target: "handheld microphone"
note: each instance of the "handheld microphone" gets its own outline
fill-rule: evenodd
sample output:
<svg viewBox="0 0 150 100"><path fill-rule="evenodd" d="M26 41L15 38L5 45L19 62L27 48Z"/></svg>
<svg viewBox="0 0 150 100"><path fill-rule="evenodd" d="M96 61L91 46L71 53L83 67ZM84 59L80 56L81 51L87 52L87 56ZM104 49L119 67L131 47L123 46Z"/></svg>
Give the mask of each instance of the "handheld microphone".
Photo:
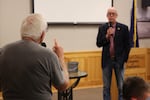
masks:
<svg viewBox="0 0 150 100"><path fill-rule="evenodd" d="M41 46L46 47L46 43L44 41L43 43L42 41Z"/></svg>
<svg viewBox="0 0 150 100"><path fill-rule="evenodd" d="M113 27L112 22L109 22L109 27Z"/></svg>
<svg viewBox="0 0 150 100"><path fill-rule="evenodd" d="M109 24L109 27L113 28L113 23L111 22L107 23ZM110 35L113 37L113 34Z"/></svg>

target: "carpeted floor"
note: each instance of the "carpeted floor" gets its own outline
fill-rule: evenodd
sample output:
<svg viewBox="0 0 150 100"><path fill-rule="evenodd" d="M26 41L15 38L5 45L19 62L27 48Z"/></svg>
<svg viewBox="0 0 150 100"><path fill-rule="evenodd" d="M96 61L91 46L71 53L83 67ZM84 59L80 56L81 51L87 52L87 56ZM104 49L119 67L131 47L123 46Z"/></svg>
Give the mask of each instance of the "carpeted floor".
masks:
<svg viewBox="0 0 150 100"><path fill-rule="evenodd" d="M73 100L103 100L102 95L102 88L100 87L95 87L93 88L78 89L74 89L73 92ZM51 100L57 100L57 93L54 93L53 95L53 99Z"/></svg>

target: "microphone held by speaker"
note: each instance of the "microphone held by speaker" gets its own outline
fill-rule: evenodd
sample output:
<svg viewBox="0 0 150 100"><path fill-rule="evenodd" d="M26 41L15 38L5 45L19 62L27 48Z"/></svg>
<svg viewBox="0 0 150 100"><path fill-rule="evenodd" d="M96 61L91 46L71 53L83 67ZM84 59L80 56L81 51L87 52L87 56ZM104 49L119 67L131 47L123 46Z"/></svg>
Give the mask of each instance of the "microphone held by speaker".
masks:
<svg viewBox="0 0 150 100"><path fill-rule="evenodd" d="M42 41L41 46L46 47L46 43L44 41L43 43Z"/></svg>

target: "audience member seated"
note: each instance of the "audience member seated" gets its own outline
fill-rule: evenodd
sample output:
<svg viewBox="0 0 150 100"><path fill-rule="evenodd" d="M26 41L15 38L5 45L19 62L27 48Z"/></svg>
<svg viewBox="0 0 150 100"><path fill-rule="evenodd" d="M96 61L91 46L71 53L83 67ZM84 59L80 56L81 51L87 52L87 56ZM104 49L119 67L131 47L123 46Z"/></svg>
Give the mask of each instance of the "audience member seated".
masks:
<svg viewBox="0 0 150 100"><path fill-rule="evenodd" d="M150 100L150 87L148 83L141 78L136 76L132 77L130 77L126 78L123 84L123 96L124 100Z"/></svg>

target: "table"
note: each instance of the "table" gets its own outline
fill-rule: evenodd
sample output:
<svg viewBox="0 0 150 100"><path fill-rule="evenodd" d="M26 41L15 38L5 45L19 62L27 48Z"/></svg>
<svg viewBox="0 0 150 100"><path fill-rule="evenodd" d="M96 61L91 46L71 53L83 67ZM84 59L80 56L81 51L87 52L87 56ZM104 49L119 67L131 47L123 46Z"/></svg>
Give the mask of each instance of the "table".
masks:
<svg viewBox="0 0 150 100"><path fill-rule="evenodd" d="M73 100L73 88L75 88L78 84L81 78L88 76L87 75L87 73L83 71L80 71L76 72L70 72L69 74L69 78L72 79L76 79L76 80L69 88L62 92L58 91L58 100Z"/></svg>

